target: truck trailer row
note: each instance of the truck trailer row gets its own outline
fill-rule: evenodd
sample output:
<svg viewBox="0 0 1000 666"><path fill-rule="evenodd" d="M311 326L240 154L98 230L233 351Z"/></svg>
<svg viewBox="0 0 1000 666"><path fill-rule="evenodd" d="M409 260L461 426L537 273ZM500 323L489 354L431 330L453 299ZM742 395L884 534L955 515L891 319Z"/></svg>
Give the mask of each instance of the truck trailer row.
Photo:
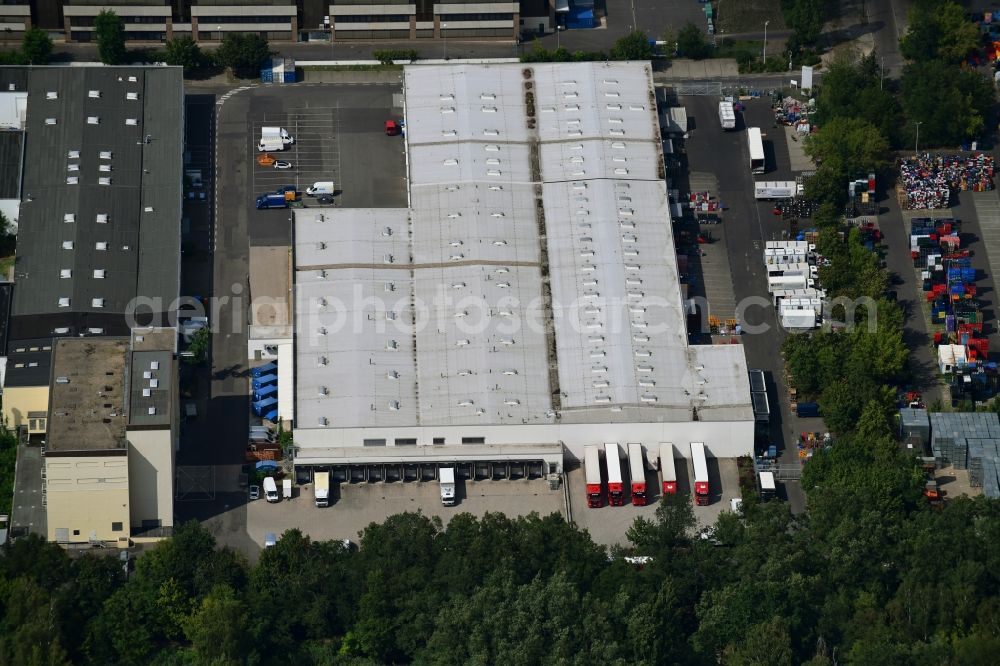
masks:
<svg viewBox="0 0 1000 666"><path fill-rule="evenodd" d="M584 467L588 508L602 508L606 502L611 506L623 506L625 502L625 485L622 474L621 448L618 443L610 442L603 445L589 445L585 447ZM641 443L629 443L624 446L630 477L630 489L631 503L636 506L648 505L652 494L647 486L646 477L647 470L656 471L662 495L677 494L677 478L674 445L668 442L663 442L645 452ZM708 505L710 498L710 485L704 443L691 443L691 454L694 470L692 477L695 501L699 505Z"/></svg>

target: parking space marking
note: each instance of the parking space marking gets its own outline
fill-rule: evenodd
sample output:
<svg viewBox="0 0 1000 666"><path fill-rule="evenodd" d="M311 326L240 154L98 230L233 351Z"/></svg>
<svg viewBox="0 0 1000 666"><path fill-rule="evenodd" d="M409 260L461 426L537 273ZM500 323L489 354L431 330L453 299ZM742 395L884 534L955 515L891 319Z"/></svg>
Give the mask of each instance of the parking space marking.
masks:
<svg viewBox="0 0 1000 666"><path fill-rule="evenodd" d="M253 122L252 136L255 140L261 127L279 125L288 130L296 140L289 151L274 152L275 159L292 162L292 170L269 170L255 166L252 176L255 196L286 184L293 184L300 191L315 182L326 180L338 181L340 172L339 129L339 103L334 106L289 109L286 113L265 115L263 120ZM256 151L252 143L250 149Z"/></svg>

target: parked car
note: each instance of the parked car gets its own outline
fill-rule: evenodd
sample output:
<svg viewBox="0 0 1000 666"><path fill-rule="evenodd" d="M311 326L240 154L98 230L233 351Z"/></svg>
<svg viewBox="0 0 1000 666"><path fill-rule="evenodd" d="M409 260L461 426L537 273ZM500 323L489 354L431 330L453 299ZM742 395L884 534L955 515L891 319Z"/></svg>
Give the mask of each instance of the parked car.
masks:
<svg viewBox="0 0 1000 666"><path fill-rule="evenodd" d="M278 169L291 169L293 166L291 162L282 160L278 160L273 163L273 168Z"/></svg>
<svg viewBox="0 0 1000 666"><path fill-rule="evenodd" d="M317 202L322 205L332 205L333 201L333 197L329 195L324 195L317 198Z"/></svg>
<svg viewBox="0 0 1000 666"><path fill-rule="evenodd" d="M255 500L259 499L260 494L260 490L259 486L255 485L250 485L249 490L249 500Z"/></svg>
<svg viewBox="0 0 1000 666"><path fill-rule="evenodd" d="M275 533L271 532L267 532L265 535L265 539L264 546L265 549L273 547L276 545L277 538Z"/></svg>

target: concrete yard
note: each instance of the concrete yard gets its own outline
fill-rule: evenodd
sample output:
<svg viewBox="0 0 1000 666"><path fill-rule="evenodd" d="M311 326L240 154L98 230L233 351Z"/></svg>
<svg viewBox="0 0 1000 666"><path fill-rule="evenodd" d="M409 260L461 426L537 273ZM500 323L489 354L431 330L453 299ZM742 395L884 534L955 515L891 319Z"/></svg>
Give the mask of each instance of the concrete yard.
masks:
<svg viewBox="0 0 1000 666"><path fill-rule="evenodd" d="M662 494L658 486L656 473L646 472L647 489L651 491L650 504L643 506L630 505L630 493L626 492L626 505L618 507L604 505L601 509L587 508L584 470L581 466L569 472L566 476L568 484L573 519L580 528L587 530L596 543L609 546L618 544L626 547L630 545L625 534L639 516L654 520L657 506ZM731 499L740 497L736 460L731 458L722 459L709 457L708 462L711 502L708 506L693 506L699 529L712 526L721 512L731 508ZM691 499L690 464L685 464L685 459L677 459L678 492Z"/></svg>
<svg viewBox="0 0 1000 666"><path fill-rule="evenodd" d="M418 511L429 516L439 516L445 525L455 514L468 513L481 517L488 512L500 512L513 517L535 512L541 515L564 512L563 489L551 490L546 480L488 481L460 481L456 484L457 504L451 508L441 506L439 484L435 482L348 484L331 487L332 501L330 507L316 508L311 484L294 488L292 499L270 504L261 499L246 505L248 536L262 548L265 532L281 533L289 528L298 528L315 540L348 539L357 542L359 533L371 523L384 521L388 517L399 513Z"/></svg>

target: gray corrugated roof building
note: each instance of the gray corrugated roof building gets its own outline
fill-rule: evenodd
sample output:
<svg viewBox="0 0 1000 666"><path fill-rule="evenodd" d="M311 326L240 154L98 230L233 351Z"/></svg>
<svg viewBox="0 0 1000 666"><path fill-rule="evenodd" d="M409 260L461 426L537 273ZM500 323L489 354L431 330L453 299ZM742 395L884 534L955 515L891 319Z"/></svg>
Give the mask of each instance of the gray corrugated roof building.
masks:
<svg viewBox="0 0 1000 666"><path fill-rule="evenodd" d="M120 333L133 299L148 298L157 312L167 311L179 293L180 236L183 138L183 92L181 68L163 67L44 67L28 69L27 136L15 281L12 336L75 335ZM34 318L22 328L17 320L28 317Z"/></svg>

